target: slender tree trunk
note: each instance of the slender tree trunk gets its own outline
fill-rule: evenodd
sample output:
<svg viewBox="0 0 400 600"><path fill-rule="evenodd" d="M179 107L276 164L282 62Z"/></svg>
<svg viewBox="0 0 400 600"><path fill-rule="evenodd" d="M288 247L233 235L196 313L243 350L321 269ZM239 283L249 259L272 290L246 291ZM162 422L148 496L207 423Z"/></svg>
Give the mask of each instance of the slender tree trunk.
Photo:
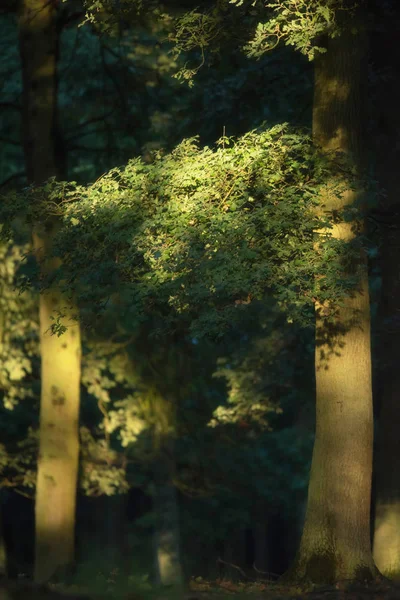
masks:
<svg viewBox="0 0 400 600"><path fill-rule="evenodd" d="M155 579L157 584L173 586L177 589L183 587L183 570L181 560L179 510L178 495L173 480L176 467L175 446L175 438L177 427L177 412L188 385L188 373L190 373L190 364L187 353L184 353L178 340L170 339L166 345L155 346L149 335L146 327L137 338L134 345L138 356L135 367L143 388L142 410L144 416L153 427L153 446L156 455L153 471L153 510L155 519L153 541Z"/></svg>
<svg viewBox="0 0 400 600"><path fill-rule="evenodd" d="M361 580L372 579L377 573L370 547L370 507L373 429L370 338L370 313L367 266L361 250L360 262L362 271L360 291L346 301L333 325L329 326L323 316L323 307L317 305L316 332L316 433L309 484L307 512L300 547L288 577L327 583L348 579ZM315 89L313 115L313 136L323 149L345 151L358 167L362 162L363 111L366 45L362 33L351 33L353 23L349 23L347 31L338 38L327 40L327 51L315 60ZM326 211L338 210L360 198L354 191L348 191L340 199L327 195L324 199ZM331 234L338 239L351 240L354 236L350 223L341 221L335 225ZM350 326L356 310L357 326Z"/></svg>
<svg viewBox="0 0 400 600"><path fill-rule="evenodd" d="M399 190L400 136L400 88L398 77L400 66L400 51L398 43L399 20L392 15L386 20L384 33L376 35L373 60L376 68L385 70L386 77L379 85L375 116L378 127L374 137L374 145L379 183L385 190L385 195L380 198L380 210L382 214L380 257L382 282L381 297L378 315L378 345L379 383L378 400L379 412L376 460L376 496L373 553L375 562L382 573L393 578L400 578L400 406L400 373L397 350L400 342L400 211Z"/></svg>
<svg viewBox="0 0 400 600"><path fill-rule="evenodd" d="M183 577L180 554L180 538L179 513L177 491L172 481L172 473L171 462L174 450L172 440L166 440L160 454L154 474L154 486L153 505L156 519L154 533L155 568L157 584L181 587L183 583ZM165 453L167 451L167 460Z"/></svg>
<svg viewBox="0 0 400 600"><path fill-rule="evenodd" d="M49 579L58 568L65 566L73 560L76 493L79 446L78 427L80 388L80 328L74 317L78 311L56 290L40 294L39 314L40 322L41 378L40 433L35 511L36 534L35 581L42 582ZM55 19L56 0L22 0L19 15L19 34L23 81L23 133L26 169L28 180L39 185L48 178L59 174L60 168L57 158L57 57L58 43ZM51 248L56 223L50 220L44 228L34 227L33 243L37 259L45 271L54 269L59 264L55 259L45 260ZM67 332L59 337L50 334L49 329L57 312L61 313L68 328Z"/></svg>

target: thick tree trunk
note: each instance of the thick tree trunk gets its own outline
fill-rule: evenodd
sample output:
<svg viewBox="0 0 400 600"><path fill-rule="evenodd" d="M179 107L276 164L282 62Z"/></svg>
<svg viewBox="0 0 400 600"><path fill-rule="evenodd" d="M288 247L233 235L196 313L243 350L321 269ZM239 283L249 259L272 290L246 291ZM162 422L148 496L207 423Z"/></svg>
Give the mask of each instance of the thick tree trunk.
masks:
<svg viewBox="0 0 400 600"><path fill-rule="evenodd" d="M398 43L399 20L392 14L385 24L384 32L376 35L373 60L376 70L384 69L385 80L379 82L378 95L375 116L378 128L374 137L374 145L379 183L385 190L386 194L380 198L379 210L382 214L380 259L382 282L381 297L378 314L378 392L379 422L376 459L376 496L373 553L375 562L382 573L396 579L400 578L400 471L399 467L400 453L400 373L397 350L400 340L400 269L400 211L399 188L400 138L400 88L398 80L400 65L400 49Z"/></svg>
<svg viewBox="0 0 400 600"><path fill-rule="evenodd" d="M51 577L57 568L65 566L73 560L76 493L79 448L78 425L80 389L80 356L81 350L79 325L74 318L77 312L70 302L55 290L40 294L41 395L40 422L40 434L35 512L36 530L35 581L42 582ZM22 0L19 15L19 31L23 81L23 132L26 169L28 180L39 185L48 178L59 174L60 166L57 156L57 124L56 117L57 95L57 55L58 43L55 19L56 0ZM56 260L45 260L52 246L52 238L56 225L53 221L45 229L34 228L33 241L37 259L44 270L51 270L58 265ZM67 332L59 337L50 335L49 329L53 323L52 318L58 311L65 316L63 321L68 327Z"/></svg>
<svg viewBox="0 0 400 600"><path fill-rule="evenodd" d="M370 339L370 313L367 266L361 251L360 261L362 272L360 290L345 302L333 326L326 323L321 306L317 306L316 333L316 433L309 484L307 512L299 550L288 577L326 583L349 579L360 580L372 579L377 573L370 549L370 506L373 430ZM327 52L316 59L315 70L315 90L313 114L313 135L324 151L337 150L345 152L358 167L362 161L362 104L364 99L365 55L365 44L362 33L351 34L352 22L339 38L327 41ZM326 211L338 210L360 199L354 191L348 191L340 199L327 195L324 199ZM354 236L350 223L341 222L335 224L332 235L338 239L349 240ZM358 325L350 327L350 323L356 315Z"/></svg>

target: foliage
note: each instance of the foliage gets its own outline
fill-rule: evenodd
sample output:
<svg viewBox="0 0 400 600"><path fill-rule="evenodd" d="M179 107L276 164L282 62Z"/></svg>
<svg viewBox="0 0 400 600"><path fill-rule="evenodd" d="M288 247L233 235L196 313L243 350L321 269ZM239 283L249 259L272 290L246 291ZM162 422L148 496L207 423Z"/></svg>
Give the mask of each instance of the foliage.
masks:
<svg viewBox="0 0 400 600"><path fill-rule="evenodd" d="M79 25L90 24L96 28L102 34L106 34L110 36L115 36L120 32L119 25L122 20L126 20L133 21L143 10L144 0L119 0L116 2L113 0L84 0L82 2L85 12L84 18ZM147 0L148 8L157 8L157 3L153 0ZM71 2L71 0L63 0L63 3Z"/></svg>
<svg viewBox="0 0 400 600"><path fill-rule="evenodd" d="M280 0L276 2L266 2L262 0L231 0L218 3L211 9L188 11L182 16L176 19L175 33L169 36L174 43L174 52L176 57L183 53L198 47L201 54L201 61L195 69L185 66L175 75L181 80L187 80L193 86L192 79L204 63L206 50L212 53L219 52L229 39L233 37L237 41L245 42L243 49L247 56L258 59L267 52L276 48L282 40L287 46L292 46L310 60L314 59L317 53L326 52L325 48L320 44L322 36L337 37L341 32L341 22L353 15L358 3L341 0ZM234 10L239 12L237 22L228 5L234 5Z"/></svg>
<svg viewBox="0 0 400 600"><path fill-rule="evenodd" d="M32 372L32 361L38 358L38 325L35 311L36 305L34 297L30 291L19 293L15 288L16 273L30 247L27 243L23 246L4 242L0 246L0 390L3 404L7 409L12 410L18 402L26 398L32 398L33 394L31 387L27 382Z"/></svg>
<svg viewBox="0 0 400 600"><path fill-rule="evenodd" d="M0 185L4 186L23 179L23 154L19 131L20 121L22 83L19 64L20 60L17 43L17 30L15 17L5 14L1 17L1 31L0 50L2 59L0 66L0 91L1 95L0 106L0 134L1 138L0 155Z"/></svg>
<svg viewBox="0 0 400 600"><path fill-rule="evenodd" d="M254 509L288 512L305 496L312 435L293 427L298 409L313 395L311 370L301 369L306 354L300 330L291 322L312 325L314 300L339 302L355 283L357 277L342 278L343 261L348 261L352 249L327 238L316 252L314 232L328 222L314 213L327 180L334 176L333 194L356 182L342 156L321 157L303 132L284 126L250 132L236 142L224 136L217 149L203 148L196 137L186 140L171 153L160 151L152 156L147 152L198 131L211 143L230 117L229 133L247 130L257 124L261 114L274 123L287 108L295 112L299 85L305 81L292 54L271 54L256 66L237 62L238 48L253 35L254 24L266 15L264 3L242 2L242 8L221 0L208 13L197 10L178 22L177 33L169 40L181 42L184 60L211 50L213 77L200 73L191 93L175 84L166 85L165 77L178 65L179 50L170 59L168 45L156 48L172 23L162 11L152 13L163 26L151 25L152 31L125 31L126 25L156 3L94 1L85 3L91 28L63 32L59 100L71 178L83 182L143 151L146 159L133 158L125 168L113 169L90 186L51 181L42 188L29 188L5 197L0 209L6 237L16 215L45 228L47 215L56 214L63 220L55 249L64 262L53 279L38 281L32 255L19 273L18 289L44 289L55 284L78 296L83 322L94 324L97 335L111 338L100 343L89 330L84 345L82 391L85 423L81 428L81 490L90 495L113 494L127 490L127 479L142 477L144 488L151 477L145 463L153 457L154 431L176 436L177 466L173 482L191 501L183 517L187 539L227 537L234 526L250 522ZM299 1L301 15L280 13L277 3L268 6L280 37L309 56L316 33L326 26L323 13L314 19L308 10L316 4ZM32 429L15 455L0 459L15 485L24 474L34 488L38 432ZM190 340L197 351L197 364L186 362L192 386L184 386L176 360L167 365L169 347L177 348L179 335ZM148 327L149 351L136 336L127 343L116 343L122 322L129 335L141 325ZM265 49L265 31L248 46L258 58ZM202 336L223 337L227 347L208 346ZM306 36L299 36L297 26L305 18ZM24 355L24 338L12 349ZM287 81L276 80L287 64ZM214 379L210 379L217 354L219 359ZM105 336L104 315L112 322ZM230 47L227 60L219 51ZM178 349L186 359L187 346ZM200 498L195 508L191 496Z"/></svg>
<svg viewBox="0 0 400 600"><path fill-rule="evenodd" d="M88 496L104 495L111 496L117 493L124 493L130 488L126 480L126 470L123 462L117 452L112 450L105 439L96 439L86 427L80 427L81 451L80 489Z"/></svg>
<svg viewBox="0 0 400 600"><path fill-rule="evenodd" d="M345 18L355 10L355 4L350 4L345 0L280 0L276 2L266 2L265 7L272 10L272 16L265 22L258 22L254 37L243 49L249 57L259 58L264 53L273 49L282 41L287 45L293 46L312 61L318 52L326 52L325 47L318 45L317 41L323 34L332 37L337 37L341 31L338 21L338 15L342 12L346 13ZM230 4L240 7L244 4L244 0L229 0ZM254 7L259 1L248 0Z"/></svg>
<svg viewBox="0 0 400 600"><path fill-rule="evenodd" d="M250 319L259 326L253 330L249 322L242 327L242 333L238 341L226 355L219 356L213 377L225 380L227 387L226 403L217 407L208 426L215 427L236 423L244 431L270 431L276 428L285 407L285 413L290 414L292 402L287 403L286 398L290 397L293 391L296 395L296 407L300 407L302 394L312 394L312 386L303 384L305 378L311 383L309 375L304 376L303 370L307 364L306 357L313 355L313 345L307 345L307 334L286 321L279 308L270 301L266 301L262 311L253 312ZM298 360L297 355L300 343L303 347L302 361ZM297 383L302 380L301 393ZM299 378L299 368L302 374Z"/></svg>
<svg viewBox="0 0 400 600"><path fill-rule="evenodd" d="M21 245L3 242L0 248L0 397L5 410L2 416L3 430L0 463L0 476L3 486L10 486L29 494L36 484L36 460L38 448L38 425L31 427L32 422L37 421L38 407L35 401L39 392L39 358L37 297L29 290L18 293L16 281L25 257L31 249L29 244ZM81 488L87 495L110 494L126 490L125 469L121 462L121 455L110 449L103 433L93 436L86 427L81 427ZM115 353L115 345L108 349L108 355L101 346L92 344L92 353L86 353L83 360L82 382L89 394L94 394L100 402L108 399L108 390L116 383L101 375L107 357ZM111 356L107 366L118 382L123 374L127 377L124 365Z"/></svg>
<svg viewBox="0 0 400 600"><path fill-rule="evenodd" d="M99 36L92 27L72 27L67 24L61 31L60 44L58 96L60 135L58 150L66 159L67 178L82 183L93 180L117 164L124 164L133 156L141 155L149 161L151 151L163 147L169 151L185 137L199 135L201 144L214 144L225 128L229 135L238 135L253 128L266 119L271 124L285 120L307 123L312 99L311 70L301 57L283 47L277 52L267 54L256 63L248 60L240 50L241 43L230 30L246 26L245 40L252 29L238 9L222 12L226 29L223 53L217 49L206 57L209 69L201 69L191 90L170 76L183 67L193 68L202 60L196 50L182 53L178 59L173 51L173 40L167 41L173 31L174 20L171 16L145 12L148 16L142 21L135 18L129 29L124 26L119 37ZM4 170L0 182L24 182L22 147L19 143L21 80L19 56L16 45L17 34L15 19L2 16L1 23L7 60L2 93L4 119L0 125ZM67 14L60 13L60 22L80 14L81 2L66 2ZM280 100L275 102L278 85ZM255 87L259 90L257 95L252 93Z"/></svg>
<svg viewBox="0 0 400 600"><path fill-rule="evenodd" d="M0 471L1 485L5 487L13 487L24 494L29 496L36 485L36 459L38 444L38 431L29 426L26 436L15 443L10 447L3 444L0 445Z"/></svg>
<svg viewBox="0 0 400 600"><path fill-rule="evenodd" d="M95 179L116 164L126 163L131 156L146 154L148 147L157 146L169 124L169 114L164 108L173 104L174 91L179 85L169 77L177 65L169 53L169 45L165 40L167 34L164 21L156 20L144 25L135 21L134 30L123 31L117 39L98 35L89 27L63 31L60 42L62 49L59 68L60 77L59 88L60 123L63 133L65 150L68 154L68 178L84 182Z"/></svg>
<svg viewBox="0 0 400 600"><path fill-rule="evenodd" d="M234 39L236 44L244 44L243 49L248 57L260 58L264 53L274 49L282 40L287 46L292 46L310 60L315 58L316 53L325 52L325 48L320 43L321 37L325 35L335 37L341 34L341 22L353 15L358 3L352 0L280 0L276 2L268 2L264 0L221 0L203 5L202 11L196 8L176 17L171 17L163 3L153 1L144 5L141 1L121 0L116 4L108 0L85 0L86 14L84 23L90 23L101 32L112 36L121 31L121 23L133 23L136 14L144 13L165 23L174 21L174 31L169 33L169 39L173 44L173 55L175 59L197 49L201 55L197 65L189 67L187 63L176 72L175 77L181 81L187 81L192 87L194 77L206 62L206 50L212 55L217 54Z"/></svg>
<svg viewBox="0 0 400 600"><path fill-rule="evenodd" d="M43 215L57 214L64 220L54 245L56 255L62 257L62 267L39 283L43 289L58 283L66 294L75 293L83 307L93 304L99 311L105 302L118 302L120 310L128 311L133 322L140 322L150 314L163 315L161 328L170 326L181 317L188 318L193 336L221 335L236 322L247 305L263 300L265 294L272 294L287 315L289 322L295 320L304 325L312 323L310 307L316 302L339 302L357 283L357 272L343 279L343 260L348 264L354 248L349 244L334 239L328 234L319 235L319 251L314 251L315 231L330 226L329 216L315 210L320 201L321 190L337 195L358 182L343 156L320 154L308 136L285 125L279 125L267 130L249 132L234 143L228 138L222 138L216 151L209 148L199 149L195 139L184 140L171 154L156 153L153 164L145 164L139 159L132 159L124 169L114 169L88 187L51 181L41 188L30 188L22 195L9 195L2 203L1 215L4 222L11 223L16 211L25 211L28 221L43 222ZM357 216L355 210L345 218Z"/></svg>

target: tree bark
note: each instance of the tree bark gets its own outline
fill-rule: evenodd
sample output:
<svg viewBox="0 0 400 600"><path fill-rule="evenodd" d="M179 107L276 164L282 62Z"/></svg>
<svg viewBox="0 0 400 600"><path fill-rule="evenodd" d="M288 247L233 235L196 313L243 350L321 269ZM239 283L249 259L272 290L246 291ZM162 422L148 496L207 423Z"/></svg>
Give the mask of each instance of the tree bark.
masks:
<svg viewBox="0 0 400 600"><path fill-rule="evenodd" d="M78 311L57 289L40 295L39 305L41 364L40 434L35 508L36 532L35 581L40 582L48 580L59 567L63 567L73 561L76 494L79 446L78 428L80 389L80 361L81 349L79 324L74 318ZM23 136L26 171L29 183L40 184L50 177L60 175L61 167L57 150L58 139L57 128L57 61L58 43L56 23L56 0L22 0L19 15L19 40L23 79ZM60 264L54 259L48 259L56 226L54 220L49 220L45 228L34 227L33 244L36 256L44 273L55 268ZM61 337L51 335L49 330L58 311L65 316L63 321L69 329Z"/></svg>
<svg viewBox="0 0 400 600"><path fill-rule="evenodd" d="M149 335L147 325L137 337L134 344L137 357L134 361L134 367L143 390L142 408L144 417L152 425L153 449L155 456L153 471L153 489L152 500L155 519L153 541L155 582L159 585L174 586L177 590L183 586L183 571L181 559L179 503L177 491L173 481L176 468L175 441L177 426L177 412L188 384L188 375L190 371L190 363L187 359L188 355L183 352L179 339L172 339L164 345L155 346Z"/></svg>
<svg viewBox="0 0 400 600"><path fill-rule="evenodd" d="M360 249L361 281L359 291L345 301L333 325L329 325L324 317L324 307L316 305L316 433L309 484L306 517L299 550L287 578L301 579L319 583L331 583L341 580L364 580L374 578L378 572L373 561L370 544L370 503L372 468L373 423L370 336L370 312L367 265L365 257ZM337 150L346 153L357 168L362 165L364 84L366 76L366 44L359 24L349 22L345 32L338 38L326 40L327 52L318 56L315 63L315 84L313 114L313 137L324 151ZM324 198L325 211L337 211L359 199L360 192L348 190L340 199L328 194ZM335 224L331 234L339 240L353 240L352 223L342 221ZM357 324L350 326L356 314ZM352 34L352 27L359 31ZM349 271L343 270L344 278Z"/></svg>
<svg viewBox="0 0 400 600"><path fill-rule="evenodd" d="M400 375L396 349L400 340L400 273L399 269L400 255L400 211L398 170L400 158L400 116L399 112L400 92L398 77L400 66L400 50L397 43L400 21L392 14L386 18L384 32L375 34L373 62L378 73L384 69L385 81L379 80L374 115L377 127L374 137L374 147L379 184L385 189L385 195L381 196L379 206L383 221L379 226L382 233L379 258L382 281L381 295L378 312L378 340L377 344L378 380L377 404L379 413L376 460L376 487L373 553L375 562L382 573L396 579L400 579L400 472L398 465L400 458L400 407L399 403Z"/></svg>
<svg viewBox="0 0 400 600"><path fill-rule="evenodd" d="M154 483L153 506L155 514L154 543L156 583L160 585L170 585L180 588L183 584L183 575L180 554L180 537L179 514L177 491L172 481L171 461L173 457L174 447L172 440L165 440L163 445L160 449L160 453L154 473ZM166 460L165 451L169 454Z"/></svg>

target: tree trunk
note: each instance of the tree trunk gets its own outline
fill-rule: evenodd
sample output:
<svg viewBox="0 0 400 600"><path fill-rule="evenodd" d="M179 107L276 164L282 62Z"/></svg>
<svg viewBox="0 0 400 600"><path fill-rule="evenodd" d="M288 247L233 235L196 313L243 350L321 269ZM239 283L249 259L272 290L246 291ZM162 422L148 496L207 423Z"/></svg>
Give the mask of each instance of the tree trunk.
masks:
<svg viewBox="0 0 400 600"><path fill-rule="evenodd" d="M398 74L400 67L400 50L397 42L399 22L393 15L386 19L384 32L377 34L374 43L374 64L379 73L380 69L384 70L386 76L384 81L379 81L375 118L378 126L374 139L378 181L387 193L380 197L379 209L382 214L380 257L382 284L378 316L378 400L379 412L376 460L376 495L373 552L375 562L382 573L393 578L400 578L400 471L398 466L400 458L400 407L399 403L400 375L396 349L400 341L400 274L399 270L400 256L400 211L398 170L400 159L400 89L398 81Z"/></svg>
<svg viewBox="0 0 400 600"><path fill-rule="evenodd" d="M155 513L154 544L156 581L157 585L172 585L180 588L183 583L183 577L180 554L180 538L179 515L177 492L172 480L171 462L174 450L172 440L167 440L161 449L154 475L153 509Z"/></svg>
<svg viewBox="0 0 400 600"><path fill-rule="evenodd" d="M153 511L155 519L153 541L155 579L157 584L172 586L180 589L183 584L183 571L181 559L180 540L179 508L177 491L173 481L176 465L174 442L177 428L177 415L182 397L187 389L189 368L190 363L187 359L187 353L183 353L179 339L171 339L164 345L155 346L145 327L133 343L138 356L134 362L134 368L143 387L143 397L141 403L143 417L152 425L153 447L156 457L153 470Z"/></svg>
<svg viewBox="0 0 400 600"><path fill-rule="evenodd" d="M80 387L80 328L74 317L78 311L56 290L40 294L39 307L41 359L41 384L40 435L35 509L36 533L35 580L41 582L49 579L58 568L65 566L73 560L76 493L79 446L78 428ZM22 0L19 15L19 35L23 80L23 135L26 170L29 183L41 184L49 177L59 175L61 168L57 156L57 59L58 43L55 19L56 2L51 0ZM56 225L55 221L50 221L44 229L34 228L33 243L37 259L45 271L54 269L59 263L53 259L45 261L50 250ZM64 316L64 322L68 327L68 331L59 337L50 334L49 329L53 322L52 317L59 312Z"/></svg>
<svg viewBox="0 0 400 600"><path fill-rule="evenodd" d="M370 337L370 313L367 266L365 257L360 250L361 278L360 291L345 301L333 326L324 321L322 306L317 306L316 329L316 434L312 460L305 523L298 553L287 577L323 583L331 583L341 580L364 580L373 578L377 573L370 547L370 502L372 467L373 424ZM316 58L313 118L313 133L315 141L326 151L337 150L345 152L353 161L356 167L362 165L362 103L364 99L365 61L366 45L359 27L357 33L350 32L354 23L350 22L341 37L327 40L327 52ZM324 199L326 211L338 210L360 199L358 193L348 190L340 199L327 195ZM330 231L336 239L351 240L354 236L350 223L341 221ZM357 325L350 327L356 311Z"/></svg>

